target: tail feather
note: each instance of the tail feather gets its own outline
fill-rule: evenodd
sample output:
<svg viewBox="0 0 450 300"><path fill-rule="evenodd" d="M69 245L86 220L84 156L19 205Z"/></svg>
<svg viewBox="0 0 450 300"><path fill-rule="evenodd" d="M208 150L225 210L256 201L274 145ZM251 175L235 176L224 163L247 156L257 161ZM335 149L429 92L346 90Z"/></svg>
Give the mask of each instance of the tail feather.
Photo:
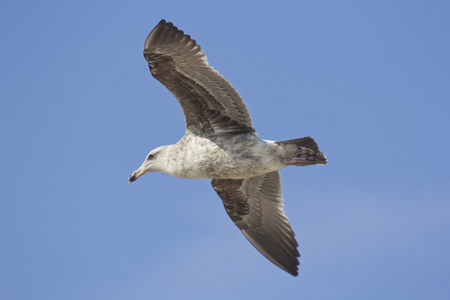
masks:
<svg viewBox="0 0 450 300"><path fill-rule="evenodd" d="M295 156L284 159L283 162L288 165L301 166L313 165L318 164L327 164L327 160L324 154L320 151L318 145L313 138L309 137L302 138L276 142L277 144L282 145L296 145L299 151Z"/></svg>
<svg viewBox="0 0 450 300"><path fill-rule="evenodd" d="M314 139L310 137L305 137L301 138L295 139L290 140L275 142L280 145L290 144L294 144L298 146L307 148L318 151L319 150L319 146L318 145Z"/></svg>

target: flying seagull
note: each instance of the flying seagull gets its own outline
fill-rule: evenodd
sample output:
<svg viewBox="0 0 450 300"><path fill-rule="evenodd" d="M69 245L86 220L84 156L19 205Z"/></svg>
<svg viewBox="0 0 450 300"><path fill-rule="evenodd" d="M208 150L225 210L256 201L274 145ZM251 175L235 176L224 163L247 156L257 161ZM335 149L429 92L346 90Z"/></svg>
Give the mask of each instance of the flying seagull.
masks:
<svg viewBox="0 0 450 300"><path fill-rule="evenodd" d="M144 58L148 61L151 74L167 88L175 96L182 108L186 123L186 133L176 144L161 146L149 152L143 163L129 178L130 183L149 172L161 172L179 178L212 178L212 186L220 197L229 216L250 242L267 258L277 266L294 276L298 276L298 245L289 221L284 212L279 170L288 166L304 166L327 163L326 157L320 151L314 139L307 137L279 142L260 139L252 125L251 117L243 100L230 83L208 64L206 57L198 44L171 23L161 20L148 36L145 42Z"/></svg>

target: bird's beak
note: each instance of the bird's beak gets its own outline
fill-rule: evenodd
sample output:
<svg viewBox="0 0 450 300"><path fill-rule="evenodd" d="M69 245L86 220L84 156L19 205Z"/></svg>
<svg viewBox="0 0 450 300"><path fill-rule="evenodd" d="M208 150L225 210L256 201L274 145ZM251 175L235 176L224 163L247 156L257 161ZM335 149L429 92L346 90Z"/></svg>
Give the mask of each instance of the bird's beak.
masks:
<svg viewBox="0 0 450 300"><path fill-rule="evenodd" d="M142 165L140 168L139 168L131 174L128 181L129 183L134 181L138 179L141 176L146 173L145 171L145 167L144 169Z"/></svg>

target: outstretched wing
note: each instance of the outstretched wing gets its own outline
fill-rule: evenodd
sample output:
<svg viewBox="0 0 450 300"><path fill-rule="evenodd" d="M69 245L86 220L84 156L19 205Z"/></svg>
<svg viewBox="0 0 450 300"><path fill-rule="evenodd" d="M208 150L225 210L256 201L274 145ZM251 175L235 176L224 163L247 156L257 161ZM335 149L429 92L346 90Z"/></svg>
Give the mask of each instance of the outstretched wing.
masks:
<svg viewBox="0 0 450 300"><path fill-rule="evenodd" d="M282 269L295 276L298 276L298 258L300 255L297 249L298 245L288 219L285 214L283 208L283 200L281 190L281 178L279 172L275 171L270 173L246 179L212 179L212 185L215 190L222 199L226 210L228 214L235 224L239 227L250 242L267 258Z"/></svg>
<svg viewBox="0 0 450 300"><path fill-rule="evenodd" d="M250 115L245 104L240 96L230 83L209 65L203 51L190 36L185 34L171 23L161 19L159 24L154 28L147 38L145 44L144 56L148 62L152 75L174 94L181 106L185 115L187 130L198 135L206 135L217 132L221 133L225 132L242 133L254 132Z"/></svg>

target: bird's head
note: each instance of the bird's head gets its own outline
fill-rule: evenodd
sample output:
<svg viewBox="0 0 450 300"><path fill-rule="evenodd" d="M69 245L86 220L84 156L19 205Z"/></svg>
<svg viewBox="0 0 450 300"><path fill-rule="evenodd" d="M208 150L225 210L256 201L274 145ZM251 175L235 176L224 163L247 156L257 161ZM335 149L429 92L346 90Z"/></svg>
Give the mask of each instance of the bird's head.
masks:
<svg viewBox="0 0 450 300"><path fill-rule="evenodd" d="M130 175L128 182L132 182L136 180L141 176L147 173L152 172L159 172L161 171L160 166L161 162L164 160L163 157L167 146L162 146L150 151L150 152L147 156L142 165L135 171Z"/></svg>

